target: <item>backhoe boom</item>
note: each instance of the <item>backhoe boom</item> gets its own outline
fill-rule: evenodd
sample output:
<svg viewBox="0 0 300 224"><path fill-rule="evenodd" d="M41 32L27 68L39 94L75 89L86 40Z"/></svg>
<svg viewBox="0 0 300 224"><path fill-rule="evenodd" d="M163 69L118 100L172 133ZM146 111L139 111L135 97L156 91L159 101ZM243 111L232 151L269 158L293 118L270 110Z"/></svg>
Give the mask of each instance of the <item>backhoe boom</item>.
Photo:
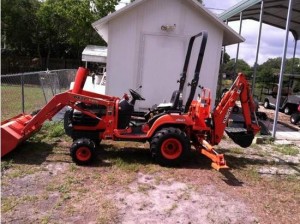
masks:
<svg viewBox="0 0 300 224"><path fill-rule="evenodd" d="M251 93L249 85L244 74L240 73L239 72L238 76L228 92L225 93L220 102L214 111L212 115L214 123L214 127L212 137L212 144L214 145L220 142L225 129L227 133L235 142L243 147L248 147L251 143L255 135L260 129L256 118L255 111L256 106L251 95ZM239 97L240 99L245 124L245 128L234 129L226 128L229 118L231 114L236 101ZM235 137L236 134L239 138L247 136L247 138L239 142ZM251 122L253 117L255 119L255 123Z"/></svg>

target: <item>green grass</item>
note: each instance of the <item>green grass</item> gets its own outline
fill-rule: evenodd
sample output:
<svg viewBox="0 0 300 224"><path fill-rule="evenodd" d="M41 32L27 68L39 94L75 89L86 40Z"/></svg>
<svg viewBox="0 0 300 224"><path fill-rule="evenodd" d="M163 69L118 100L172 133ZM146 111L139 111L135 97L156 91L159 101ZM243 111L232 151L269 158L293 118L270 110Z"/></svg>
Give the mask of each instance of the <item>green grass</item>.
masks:
<svg viewBox="0 0 300 224"><path fill-rule="evenodd" d="M299 154L299 150L296 146L290 145L279 145L275 147L274 146L274 150L281 153L285 155L295 156L295 155Z"/></svg>
<svg viewBox="0 0 300 224"><path fill-rule="evenodd" d="M244 154L245 152L245 150L241 148L237 147L233 147L235 148L230 149L230 152L237 154Z"/></svg>
<svg viewBox="0 0 300 224"><path fill-rule="evenodd" d="M258 209L270 211L269 215L281 217L287 213L279 213L270 207L285 210L281 208L295 208L297 197L300 191L298 175L284 177L278 176L268 178L261 176L258 170L265 165L254 160L237 156L228 155L228 165L233 164L233 169L226 176L210 170L209 165L204 166L192 161L188 167L174 168L165 168L152 163L148 149L149 145L140 143L104 141L97 151L97 160L90 166L78 166L72 163L68 152L71 141L63 132L63 122L49 122L44 125L42 129L25 144L11 157L1 162L3 173L3 181L6 187L14 183L24 184L26 178L20 179L25 176L45 171L41 177L51 171L52 167L62 167L62 171L46 176L52 180L46 184L41 184L46 178L37 178L35 183L39 187L36 195L28 194L25 187L21 192L26 194L19 197L13 196L6 196L2 198L1 207L3 214L8 217L12 214L17 214L25 205L40 214L35 223L56 223L58 217L84 216L84 213L90 209L92 214L96 214L94 218L97 223L119 223L119 211L117 205L118 201L108 195L121 189L129 194L137 192L145 196L150 195L151 190L158 188L159 184L170 184L174 181L187 183L189 187L176 193L178 199L162 211L169 215L176 215L179 205L176 201L183 200L191 200L193 189L201 189L210 182L214 185L218 183L221 189L224 185L222 179L233 185L237 182L245 183L243 187L236 188L229 186L224 189L236 189L239 194L248 194L247 198L264 197L258 205ZM281 150L285 154L293 154L294 146L281 146L271 145L272 150ZM152 175L154 179L150 184L138 182L139 173ZM141 201L140 211L151 209L151 204ZM244 150L238 147L232 147L231 151L235 154L246 154ZM205 184L199 185L198 178L200 181L203 175L210 178ZM39 205L50 205L44 210L40 210ZM267 195L275 195L279 200L274 200ZM123 197L119 199L122 203L126 202ZM132 186L138 186L134 191ZM93 206L98 206L96 211ZM30 178L40 177L37 175ZM283 217L278 222L282 222Z"/></svg>
<svg viewBox="0 0 300 224"><path fill-rule="evenodd" d="M1 172L2 172L12 167L13 165L13 160L11 159L12 160L5 161L1 161Z"/></svg>
<svg viewBox="0 0 300 224"><path fill-rule="evenodd" d="M2 121L10 118L22 113L22 90L20 85L13 85L1 84L1 119ZM34 111L42 108L45 104L45 100L41 87L37 86L29 85L25 85L24 87L25 111L26 113L30 113Z"/></svg>
<svg viewBox="0 0 300 224"><path fill-rule="evenodd" d="M49 122L44 125L46 130L48 130L48 132L47 136L50 138L60 137L65 134L64 125L63 127L62 122Z"/></svg>

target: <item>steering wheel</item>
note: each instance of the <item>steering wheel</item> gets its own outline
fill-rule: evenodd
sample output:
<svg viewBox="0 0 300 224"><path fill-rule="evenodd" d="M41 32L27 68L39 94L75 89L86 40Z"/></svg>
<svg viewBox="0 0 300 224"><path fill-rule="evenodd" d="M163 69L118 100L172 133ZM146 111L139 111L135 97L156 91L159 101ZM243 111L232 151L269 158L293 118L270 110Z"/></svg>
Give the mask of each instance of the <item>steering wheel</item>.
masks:
<svg viewBox="0 0 300 224"><path fill-rule="evenodd" d="M129 89L129 91L134 101L135 100L145 100L139 93L132 89Z"/></svg>

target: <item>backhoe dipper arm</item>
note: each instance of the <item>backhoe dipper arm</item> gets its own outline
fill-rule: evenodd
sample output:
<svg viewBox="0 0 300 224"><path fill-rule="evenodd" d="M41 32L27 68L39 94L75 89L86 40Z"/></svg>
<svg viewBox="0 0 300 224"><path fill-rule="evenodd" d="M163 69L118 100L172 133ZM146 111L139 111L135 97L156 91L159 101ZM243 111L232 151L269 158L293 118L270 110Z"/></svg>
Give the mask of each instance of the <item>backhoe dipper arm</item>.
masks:
<svg viewBox="0 0 300 224"><path fill-rule="evenodd" d="M227 133L235 142L243 147L248 147L251 143L253 139L255 134L260 130L255 113L255 104L251 95L250 88L248 83L244 74L239 73L235 81L229 90L222 98L220 102L212 114L212 116L214 123L214 127L212 135L212 144L215 145L220 142L227 124L229 118L235 105L236 99L240 98L245 124L245 129L240 129L234 133ZM252 122L252 115L253 115L255 119L255 123ZM246 137L248 139L242 139ZM236 139L238 136L239 140Z"/></svg>

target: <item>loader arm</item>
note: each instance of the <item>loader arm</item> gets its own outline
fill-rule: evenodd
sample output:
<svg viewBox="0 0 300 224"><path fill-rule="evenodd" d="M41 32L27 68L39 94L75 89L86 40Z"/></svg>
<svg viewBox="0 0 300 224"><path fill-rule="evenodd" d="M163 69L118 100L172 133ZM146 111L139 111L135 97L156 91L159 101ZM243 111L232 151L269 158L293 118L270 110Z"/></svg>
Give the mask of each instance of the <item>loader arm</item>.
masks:
<svg viewBox="0 0 300 224"><path fill-rule="evenodd" d="M46 120L51 120L51 118L57 114L60 110L66 106L69 106L81 112L86 115L100 120L96 115L88 110L83 109L77 106L78 102L90 104L109 106L113 107L115 103L115 98L113 97L110 99L106 99L98 98L102 96L100 94L97 99L94 95L94 98L87 95L75 94L69 91L59 94L55 95L47 105L38 112L38 114L33 117L26 125L22 131L22 134L26 135L30 133L32 128L41 126ZM87 91L84 92L87 93Z"/></svg>
<svg viewBox="0 0 300 224"><path fill-rule="evenodd" d="M239 73L235 81L231 87L228 92L225 93L220 102L212 113L212 117L214 124L212 132L212 144L215 145L219 143L225 131L234 142L243 147L247 147L251 144L255 134L259 132L260 128L258 124L255 112L256 105L255 104L252 97L249 85L244 74ZM244 121L244 128L226 128L228 120L231 114L236 101L239 97L240 99ZM252 121L254 117L254 122Z"/></svg>
<svg viewBox="0 0 300 224"><path fill-rule="evenodd" d="M40 129L46 120L51 120L53 116L57 114L63 107L68 106L80 111L87 116L101 120L96 114L79 106L78 103L101 105L106 106L107 110L105 121L99 122L99 125L106 127L105 123L109 123L106 129L107 132L112 133L114 128L116 125L116 119L114 119L114 110L115 104L118 104L119 98L94 93L83 90L84 83L88 72L88 70L83 68L79 68L76 75L74 87L73 89L56 95L34 116L27 114L21 114L8 120L1 122L1 157L5 155L17 147L21 143L27 139Z"/></svg>

